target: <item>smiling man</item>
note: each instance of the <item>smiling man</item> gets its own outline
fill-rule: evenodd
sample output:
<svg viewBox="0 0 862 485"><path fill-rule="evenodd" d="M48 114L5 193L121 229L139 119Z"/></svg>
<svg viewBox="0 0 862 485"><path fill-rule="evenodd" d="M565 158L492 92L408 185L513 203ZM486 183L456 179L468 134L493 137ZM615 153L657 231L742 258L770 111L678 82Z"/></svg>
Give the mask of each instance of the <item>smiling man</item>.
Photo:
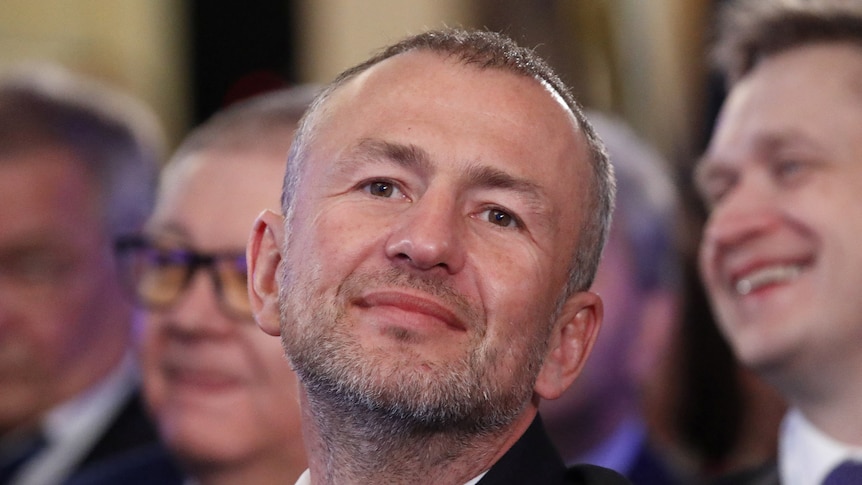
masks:
<svg viewBox="0 0 862 485"><path fill-rule="evenodd" d="M626 483L617 474L598 467L583 466L567 471L536 417L539 400L557 398L578 375L597 335L602 315L601 299L588 291L608 228L613 197L613 176L602 147L572 96L541 59L496 33L437 30L406 39L338 77L313 104L300 127L291 152L283 199L285 218L267 211L258 218L249 246L250 292L259 326L280 338L300 381L304 433L310 468L300 483Z"/></svg>
<svg viewBox="0 0 862 485"><path fill-rule="evenodd" d="M782 427L778 465L763 469L769 483L806 484L862 483L862 351L862 304L858 294L862 283L862 254L859 250L859 223L862 219L862 29L862 3L822 0L738 3L729 10L719 51L732 86L709 147L697 171L697 183L711 211L705 230L700 257L701 270L721 326L740 359L758 371L787 397L791 407ZM837 467L837 474L858 473L844 482L823 481ZM857 472L850 471L846 461L856 460ZM734 477L731 483L746 483L744 477Z"/></svg>

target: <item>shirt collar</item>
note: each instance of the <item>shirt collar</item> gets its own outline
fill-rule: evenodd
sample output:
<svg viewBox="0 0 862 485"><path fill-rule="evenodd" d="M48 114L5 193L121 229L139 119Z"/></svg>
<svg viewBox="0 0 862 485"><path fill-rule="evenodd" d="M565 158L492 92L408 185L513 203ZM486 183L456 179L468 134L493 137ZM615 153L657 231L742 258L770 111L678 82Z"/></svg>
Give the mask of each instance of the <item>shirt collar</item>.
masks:
<svg viewBox="0 0 862 485"><path fill-rule="evenodd" d="M799 409L795 408L789 411L782 422L779 440L779 472L782 485L803 485L820 484L829 472L842 461L851 457L862 460L862 449L849 446L834 439L825 434L808 421Z"/></svg>

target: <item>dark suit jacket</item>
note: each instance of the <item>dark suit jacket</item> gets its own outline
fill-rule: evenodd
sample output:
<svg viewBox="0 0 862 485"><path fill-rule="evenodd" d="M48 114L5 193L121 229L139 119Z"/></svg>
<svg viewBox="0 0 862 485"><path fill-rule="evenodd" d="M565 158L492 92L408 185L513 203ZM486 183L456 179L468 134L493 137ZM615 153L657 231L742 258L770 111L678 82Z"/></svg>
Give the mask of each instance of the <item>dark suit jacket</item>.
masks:
<svg viewBox="0 0 862 485"><path fill-rule="evenodd" d="M607 469L590 465L579 465L568 470L547 436L538 416L525 433L515 444L488 472L479 482L480 485L629 485L628 481L617 473ZM145 485L149 484L170 485L182 484L182 475L166 453L157 450L144 456L138 456L103 468L64 485Z"/></svg>
<svg viewBox="0 0 862 485"><path fill-rule="evenodd" d="M710 483L712 485L780 485L779 475L777 466L777 462L773 461L764 465L734 473L722 477Z"/></svg>
<svg viewBox="0 0 862 485"><path fill-rule="evenodd" d="M153 445L127 452L124 456L104 462L100 465L91 467L67 481L62 485L182 485L184 481L184 475L167 451L160 445Z"/></svg>
<svg viewBox="0 0 862 485"><path fill-rule="evenodd" d="M86 474L90 470L108 465L115 460L125 460L129 456L139 451L161 446L154 424L146 413L140 392L136 391L128 399L117 416L75 469L67 481L72 482L79 474Z"/></svg>
<svg viewBox="0 0 862 485"><path fill-rule="evenodd" d="M624 471L624 475L631 481L633 485L682 485L686 481L678 476L661 456L652 450L647 442L643 441L640 446L638 453L634 461L629 469Z"/></svg>
<svg viewBox="0 0 862 485"><path fill-rule="evenodd" d="M559 454L551 442L545 431L540 418L537 416L521 438L490 469L478 483L480 485L560 485L568 484L587 485L626 485L630 482L614 471L591 465L578 465L567 470Z"/></svg>

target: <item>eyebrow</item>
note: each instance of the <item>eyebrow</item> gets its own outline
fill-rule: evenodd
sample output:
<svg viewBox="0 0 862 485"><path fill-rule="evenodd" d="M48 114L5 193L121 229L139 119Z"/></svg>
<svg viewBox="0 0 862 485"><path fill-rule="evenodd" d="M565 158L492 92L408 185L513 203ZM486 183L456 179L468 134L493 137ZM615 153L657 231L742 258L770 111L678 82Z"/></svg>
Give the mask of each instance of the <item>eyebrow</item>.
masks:
<svg viewBox="0 0 862 485"><path fill-rule="evenodd" d="M357 159L362 162L368 162L386 160L408 169L413 169L425 173L431 172L431 158L428 152L418 146L410 144L406 145L373 138L364 138L353 148L349 152L352 163ZM343 160L340 164L349 162L347 160Z"/></svg>
<svg viewBox="0 0 862 485"><path fill-rule="evenodd" d="M401 144L378 139L367 138L360 141L351 152L356 157L367 161L385 159L405 168L414 169L423 173L429 173L433 170L430 154L422 148L412 144ZM544 200L539 185L534 182L521 177L517 177L494 167L477 163L473 163L468 165L464 179L468 187L511 190L517 192L538 203Z"/></svg>
<svg viewBox="0 0 862 485"><path fill-rule="evenodd" d="M767 132L759 135L754 143L752 156L759 160L768 159L785 150L796 150L819 151L823 150L822 146L803 132L792 130L793 131L775 133ZM695 162L692 179L696 187L701 188L702 184L713 178L724 175L735 170L729 167L723 158L704 154Z"/></svg>
<svg viewBox="0 0 862 485"><path fill-rule="evenodd" d="M185 226L172 220L166 220L153 225L149 224L144 227L143 233L148 237L156 237L178 239L182 241L188 241L192 238Z"/></svg>

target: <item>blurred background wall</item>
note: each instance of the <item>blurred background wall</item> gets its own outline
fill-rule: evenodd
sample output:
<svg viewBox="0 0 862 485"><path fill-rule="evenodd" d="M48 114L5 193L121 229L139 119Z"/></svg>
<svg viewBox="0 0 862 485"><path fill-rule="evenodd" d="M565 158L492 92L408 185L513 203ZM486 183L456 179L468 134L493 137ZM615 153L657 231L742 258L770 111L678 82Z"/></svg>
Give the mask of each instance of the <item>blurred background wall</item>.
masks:
<svg viewBox="0 0 862 485"><path fill-rule="evenodd" d="M702 49L713 0L371 0L1 0L0 5L0 67L25 59L52 59L123 86L140 95L158 110L173 141L226 102L282 84L327 81L341 70L363 59L373 50L404 35L443 25L488 27L505 31L527 45L536 46L564 75L587 106L621 115L674 162L688 157L701 146L704 131L706 75L702 63Z"/></svg>

